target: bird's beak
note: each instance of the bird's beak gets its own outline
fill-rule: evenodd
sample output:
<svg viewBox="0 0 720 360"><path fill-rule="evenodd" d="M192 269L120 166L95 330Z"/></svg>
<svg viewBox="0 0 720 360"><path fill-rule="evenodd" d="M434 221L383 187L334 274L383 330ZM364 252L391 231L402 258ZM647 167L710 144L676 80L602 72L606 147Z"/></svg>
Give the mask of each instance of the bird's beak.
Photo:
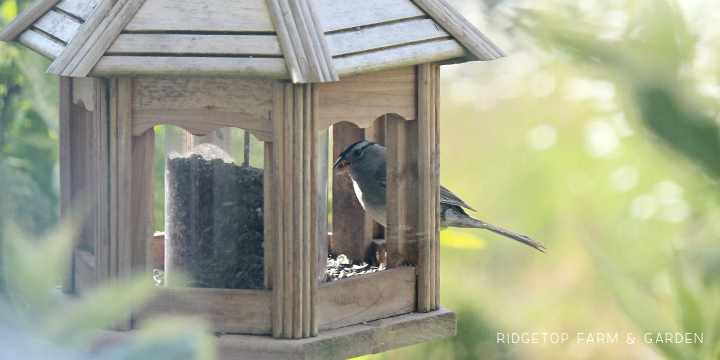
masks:
<svg viewBox="0 0 720 360"><path fill-rule="evenodd" d="M336 174L341 174L346 172L349 168L349 167L352 163L351 161L343 159L344 158L338 158L336 162L334 163L333 168L334 169Z"/></svg>

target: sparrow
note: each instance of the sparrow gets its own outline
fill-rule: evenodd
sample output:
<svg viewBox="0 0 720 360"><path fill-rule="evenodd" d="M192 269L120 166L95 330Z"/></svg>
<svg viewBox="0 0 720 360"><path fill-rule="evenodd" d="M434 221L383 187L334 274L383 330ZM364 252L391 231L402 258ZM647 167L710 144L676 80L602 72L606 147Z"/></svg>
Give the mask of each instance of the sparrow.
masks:
<svg viewBox="0 0 720 360"><path fill-rule="evenodd" d="M374 220L386 227L386 149L382 146L371 141L363 140L355 143L344 149L332 167L337 174L349 173L353 183L353 187L358 200L364 209ZM544 253L547 248L539 242L528 237L493 225L474 218L466 213L465 209L476 211L445 187L440 186L440 224L441 230L451 227L484 229L517 241L534 248Z"/></svg>

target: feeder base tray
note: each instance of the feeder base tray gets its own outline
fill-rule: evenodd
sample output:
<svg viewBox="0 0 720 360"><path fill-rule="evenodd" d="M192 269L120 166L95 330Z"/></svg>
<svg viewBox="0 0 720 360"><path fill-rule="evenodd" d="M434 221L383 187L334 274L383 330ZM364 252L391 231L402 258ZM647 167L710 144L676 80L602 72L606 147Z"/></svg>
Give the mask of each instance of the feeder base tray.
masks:
<svg viewBox="0 0 720 360"><path fill-rule="evenodd" d="M411 313L327 331L320 332L317 337L296 340L274 339L269 336L239 335L228 334L219 336L218 342L218 360L252 359L258 360L271 359L309 359L320 360L347 359L367 355L453 336L456 334L456 314L442 306L439 310L427 313Z"/></svg>

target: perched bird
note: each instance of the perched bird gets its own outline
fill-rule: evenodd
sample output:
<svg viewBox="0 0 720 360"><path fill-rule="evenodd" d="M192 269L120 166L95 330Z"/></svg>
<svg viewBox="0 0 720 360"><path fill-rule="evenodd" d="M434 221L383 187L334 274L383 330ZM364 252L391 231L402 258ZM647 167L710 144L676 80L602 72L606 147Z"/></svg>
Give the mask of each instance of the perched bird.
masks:
<svg viewBox="0 0 720 360"><path fill-rule="evenodd" d="M373 142L364 140L355 143L344 149L333 165L333 169L338 173L349 173L353 182L353 186L357 197L362 206L375 221L386 227L386 149L382 146ZM451 227L478 228L488 230L525 244L543 252L546 247L541 243L523 235L512 232L476 219L467 214L463 208L475 211L462 200L449 190L441 185L440 190L440 207L441 230Z"/></svg>

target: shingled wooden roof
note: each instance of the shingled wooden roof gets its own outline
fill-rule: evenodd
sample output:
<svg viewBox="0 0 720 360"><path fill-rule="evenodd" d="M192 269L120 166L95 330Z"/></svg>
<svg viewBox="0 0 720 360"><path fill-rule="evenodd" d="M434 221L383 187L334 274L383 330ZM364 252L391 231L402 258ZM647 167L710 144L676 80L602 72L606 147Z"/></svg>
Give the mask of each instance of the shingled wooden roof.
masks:
<svg viewBox="0 0 720 360"><path fill-rule="evenodd" d="M38 0L0 31L0 41L16 41L54 61L48 70L50 74L79 77L91 76L100 77L143 75L166 75L232 76L289 79L296 83L335 81L342 77L424 63L446 61L490 60L505 56L500 49L443 0L100 0Z"/></svg>

